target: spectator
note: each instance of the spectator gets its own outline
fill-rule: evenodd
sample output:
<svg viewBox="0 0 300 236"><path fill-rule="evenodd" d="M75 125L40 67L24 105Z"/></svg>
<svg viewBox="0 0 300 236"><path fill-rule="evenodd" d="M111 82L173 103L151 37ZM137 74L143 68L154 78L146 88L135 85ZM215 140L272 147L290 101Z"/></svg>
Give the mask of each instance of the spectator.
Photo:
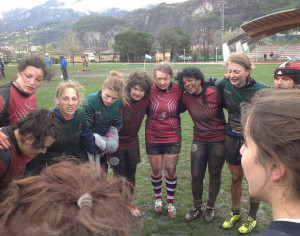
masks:
<svg viewBox="0 0 300 236"><path fill-rule="evenodd" d="M267 54L264 54L264 60L266 63L267 58Z"/></svg>
<svg viewBox="0 0 300 236"><path fill-rule="evenodd" d="M64 81L68 81L67 66L67 62L65 58L63 57L65 56L60 56L61 64L61 69L63 76Z"/></svg>
<svg viewBox="0 0 300 236"><path fill-rule="evenodd" d="M271 59L274 55L274 54L271 50L270 55Z"/></svg>
<svg viewBox="0 0 300 236"><path fill-rule="evenodd" d="M53 63L51 59L49 54L47 52L45 55L45 61L49 69L49 70L51 74L51 68Z"/></svg>
<svg viewBox="0 0 300 236"><path fill-rule="evenodd" d="M2 59L0 59L0 76L1 78L5 78L5 71L4 73L5 66L3 62L2 63Z"/></svg>

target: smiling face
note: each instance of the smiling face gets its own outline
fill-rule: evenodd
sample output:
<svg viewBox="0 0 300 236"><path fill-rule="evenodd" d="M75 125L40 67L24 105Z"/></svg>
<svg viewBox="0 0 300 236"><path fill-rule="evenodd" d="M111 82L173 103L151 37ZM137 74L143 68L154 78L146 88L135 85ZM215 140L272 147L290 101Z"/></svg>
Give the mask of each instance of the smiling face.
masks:
<svg viewBox="0 0 300 236"><path fill-rule="evenodd" d="M105 106L109 106L113 104L118 98L119 96L118 92L108 89L103 89L102 92L102 99Z"/></svg>
<svg viewBox="0 0 300 236"><path fill-rule="evenodd" d="M283 76L275 76L274 79L274 84L276 88L283 89L292 89L294 86L294 82L291 78Z"/></svg>
<svg viewBox="0 0 300 236"><path fill-rule="evenodd" d="M72 88L68 87L70 88L65 88L58 100L59 101L58 108L61 115L65 118L71 118L77 109L79 104L79 100L77 91L73 88Z"/></svg>
<svg viewBox="0 0 300 236"><path fill-rule="evenodd" d="M169 87L172 80L172 79L171 75L168 74L158 70L156 72L155 78L155 82L158 88L164 90L168 89L168 87Z"/></svg>
<svg viewBox="0 0 300 236"><path fill-rule="evenodd" d="M144 96L145 95L145 91L138 85L133 86L130 90L130 96L133 100L137 101L141 100Z"/></svg>
<svg viewBox="0 0 300 236"><path fill-rule="evenodd" d="M197 80L194 78L187 77L183 77L182 81L184 86L184 87L188 93L193 94L200 94L202 91L201 80Z"/></svg>
<svg viewBox="0 0 300 236"><path fill-rule="evenodd" d="M42 83L44 78L44 74L43 70L32 66L27 66L24 71L20 72L18 72L16 81L14 83L21 91L28 94L32 94L39 88Z"/></svg>
<svg viewBox="0 0 300 236"><path fill-rule="evenodd" d="M238 64L230 62L228 65L226 74L232 84L233 85L239 88L240 88L246 85L247 79L250 74L250 69L246 69L242 66Z"/></svg>

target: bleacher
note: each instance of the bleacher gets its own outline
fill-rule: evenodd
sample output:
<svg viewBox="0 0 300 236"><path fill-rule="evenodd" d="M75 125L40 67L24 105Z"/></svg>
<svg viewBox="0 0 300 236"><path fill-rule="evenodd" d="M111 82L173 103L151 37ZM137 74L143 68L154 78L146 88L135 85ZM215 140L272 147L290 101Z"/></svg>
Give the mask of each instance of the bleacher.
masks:
<svg viewBox="0 0 300 236"><path fill-rule="evenodd" d="M295 60L300 60L300 43L295 43L297 44L290 44L283 53L279 56L278 60L280 61Z"/></svg>
<svg viewBox="0 0 300 236"><path fill-rule="evenodd" d="M264 54L268 55L267 56L267 61L271 60L283 50L287 46L285 45L281 45L275 44L277 45L258 45L247 55L254 61L264 61ZM271 58L270 59L270 54L271 50L274 54L275 55Z"/></svg>

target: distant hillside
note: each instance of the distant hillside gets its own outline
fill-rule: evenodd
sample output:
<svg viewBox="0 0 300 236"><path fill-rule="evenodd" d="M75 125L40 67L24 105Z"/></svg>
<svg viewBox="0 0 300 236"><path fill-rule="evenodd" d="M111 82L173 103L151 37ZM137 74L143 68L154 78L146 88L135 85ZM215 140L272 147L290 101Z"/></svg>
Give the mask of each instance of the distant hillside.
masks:
<svg viewBox="0 0 300 236"><path fill-rule="evenodd" d="M132 29L148 32L155 35L165 26L178 26L186 33L190 34L196 29L203 27L221 29L221 14L222 6L220 0L190 0L182 3L172 4L162 3L148 10L142 9L132 11L123 17L116 18L113 25L109 19L105 24L102 18L100 26L98 21L93 20L89 20L89 16L82 18L72 27L82 33L89 31L91 29L103 28L102 29L102 33L106 32L103 29L112 30L115 28ZM245 22L250 21L256 18L269 14L284 10L296 8L300 8L300 1L288 0L225 0L225 30L232 28L238 27Z"/></svg>
<svg viewBox="0 0 300 236"><path fill-rule="evenodd" d="M83 14L70 9L59 8L59 0L50 0L43 5L24 12L19 9L11 12L4 20L0 20L0 32L11 30L23 29L29 26L38 26L32 36L32 43L44 45L51 42L56 43L63 38L66 31L71 28L77 31L82 41L86 33L91 31L98 32L104 35L110 32L117 33L127 29L132 29L147 32L156 36L159 31L165 26L179 26L183 32L190 34L197 29L205 28L221 30L221 18L222 4L220 0L190 0L182 3L170 4L163 3L147 9L140 9L128 12L118 9L112 9L108 12L96 13L89 15ZM289 9L300 8L300 1L288 0L225 0L225 30L237 27L244 23L265 15Z"/></svg>
<svg viewBox="0 0 300 236"><path fill-rule="evenodd" d="M28 10L22 9L17 9L4 13L3 14L3 19L0 19L0 32L11 32L17 30L21 30L25 28L35 26L46 23L55 23L63 21L71 21L71 23L80 18L89 14L85 13L79 12L66 8L62 8L62 2L58 0L50 0L42 4ZM99 15L112 16L118 17L126 15L129 12L126 10L121 10L116 8L112 8L102 12L91 12L91 14Z"/></svg>

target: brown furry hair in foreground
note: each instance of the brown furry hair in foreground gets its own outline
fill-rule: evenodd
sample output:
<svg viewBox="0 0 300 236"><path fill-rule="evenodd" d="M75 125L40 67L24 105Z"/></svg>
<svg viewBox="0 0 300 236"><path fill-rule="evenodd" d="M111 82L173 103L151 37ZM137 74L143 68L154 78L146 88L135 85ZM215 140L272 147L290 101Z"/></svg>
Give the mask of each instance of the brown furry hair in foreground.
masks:
<svg viewBox="0 0 300 236"><path fill-rule="evenodd" d="M0 226L0 234L14 236L14 235L31 236L41 235L46 236L52 235L71 236L118 235L131 235L130 224L131 223L130 214L127 205L131 198L132 186L123 178L115 178L108 180L103 175L100 179L95 168L95 163L87 163L81 164L74 160L70 161L64 161L48 167L37 176L32 176L12 182L7 191L5 199L0 205L0 213L1 217ZM80 209L77 203L78 199L85 193L92 195L92 207L85 206Z"/></svg>

